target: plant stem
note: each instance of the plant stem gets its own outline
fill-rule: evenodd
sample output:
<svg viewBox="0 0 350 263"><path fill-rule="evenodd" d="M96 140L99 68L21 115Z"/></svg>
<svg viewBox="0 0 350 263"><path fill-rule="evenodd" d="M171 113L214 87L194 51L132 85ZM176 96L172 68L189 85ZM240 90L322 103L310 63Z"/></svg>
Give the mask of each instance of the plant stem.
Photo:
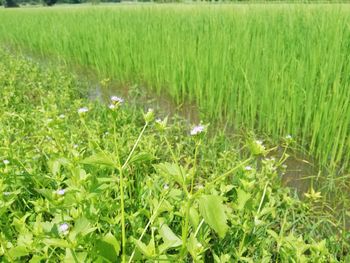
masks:
<svg viewBox="0 0 350 263"><path fill-rule="evenodd" d="M123 165L119 170L120 180L120 187L121 207L121 215L122 235L122 262L125 263L126 261L126 255L125 251L126 245L126 237L125 216L125 207L124 200L125 202L124 195L124 182L123 173L125 168L129 162L136 148L140 141L145 130L148 125L148 122L146 122L137 139L135 143L126 160Z"/></svg>

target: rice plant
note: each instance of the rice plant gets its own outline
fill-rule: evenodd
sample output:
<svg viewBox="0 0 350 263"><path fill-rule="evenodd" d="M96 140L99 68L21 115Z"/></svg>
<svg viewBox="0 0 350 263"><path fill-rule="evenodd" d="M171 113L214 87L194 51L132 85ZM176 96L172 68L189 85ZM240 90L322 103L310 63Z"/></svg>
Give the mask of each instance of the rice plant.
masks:
<svg viewBox="0 0 350 263"><path fill-rule="evenodd" d="M206 119L211 122L224 120L237 129L244 128L266 134L276 139L291 133L322 165L332 168L348 168L350 157L350 80L349 76L350 28L349 4L331 5L327 4L311 5L214 5L175 5L121 5L117 7L89 6L78 8L60 7L49 9L0 10L0 40L8 45L22 47L52 58L59 58L70 63L77 63L95 69L101 77L111 77L123 84L141 84L158 93L170 96L178 103L189 101L197 105Z"/></svg>

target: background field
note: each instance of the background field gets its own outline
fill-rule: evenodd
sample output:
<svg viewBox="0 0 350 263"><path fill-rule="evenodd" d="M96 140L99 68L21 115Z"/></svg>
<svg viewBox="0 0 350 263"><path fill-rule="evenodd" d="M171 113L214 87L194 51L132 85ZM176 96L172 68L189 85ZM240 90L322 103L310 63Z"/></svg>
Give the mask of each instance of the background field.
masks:
<svg viewBox="0 0 350 263"><path fill-rule="evenodd" d="M350 76L349 54L350 50L350 9L348 5L188 5L123 5L116 7L97 7L38 9L0 10L0 39L9 45L25 47L44 55L56 56L72 63L78 63L95 69L101 77L112 77L120 83L144 85L158 94L170 96L179 104L185 101L196 104L200 109L203 118L210 121L226 121L236 129L254 129L260 133L264 133L276 139L290 134L323 164L329 167L347 167L350 156Z"/></svg>

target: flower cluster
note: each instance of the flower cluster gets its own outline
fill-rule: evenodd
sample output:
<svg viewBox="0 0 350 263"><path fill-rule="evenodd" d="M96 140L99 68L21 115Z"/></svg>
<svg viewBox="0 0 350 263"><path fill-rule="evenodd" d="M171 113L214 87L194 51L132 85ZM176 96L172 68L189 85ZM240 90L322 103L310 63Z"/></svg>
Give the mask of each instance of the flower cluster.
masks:
<svg viewBox="0 0 350 263"><path fill-rule="evenodd" d="M200 124L200 125L195 126L191 131L190 134L193 136L198 135L204 132L205 132L206 128L206 127Z"/></svg>
<svg viewBox="0 0 350 263"><path fill-rule="evenodd" d="M111 102L109 106L109 109L114 110L118 108L118 106L120 106L123 102L124 104L124 99L120 97L116 96L111 96Z"/></svg>
<svg viewBox="0 0 350 263"><path fill-rule="evenodd" d="M81 115L89 111L90 110L86 107L83 107L78 109L78 113Z"/></svg>

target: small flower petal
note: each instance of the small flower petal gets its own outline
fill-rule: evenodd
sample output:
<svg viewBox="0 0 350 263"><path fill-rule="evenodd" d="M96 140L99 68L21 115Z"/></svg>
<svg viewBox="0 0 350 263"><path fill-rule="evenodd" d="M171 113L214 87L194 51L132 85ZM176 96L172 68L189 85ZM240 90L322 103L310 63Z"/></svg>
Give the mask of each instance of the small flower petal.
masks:
<svg viewBox="0 0 350 263"><path fill-rule="evenodd" d="M88 112L90 110L86 107L81 107L83 108L78 109L78 113L81 114Z"/></svg>
<svg viewBox="0 0 350 263"><path fill-rule="evenodd" d="M201 133L205 131L205 127L202 125L198 125L196 126L191 130L190 134L193 136Z"/></svg>
<svg viewBox="0 0 350 263"><path fill-rule="evenodd" d="M70 226L66 223L62 223L59 227L58 229L59 231L60 232L64 234L68 233L69 227Z"/></svg>

